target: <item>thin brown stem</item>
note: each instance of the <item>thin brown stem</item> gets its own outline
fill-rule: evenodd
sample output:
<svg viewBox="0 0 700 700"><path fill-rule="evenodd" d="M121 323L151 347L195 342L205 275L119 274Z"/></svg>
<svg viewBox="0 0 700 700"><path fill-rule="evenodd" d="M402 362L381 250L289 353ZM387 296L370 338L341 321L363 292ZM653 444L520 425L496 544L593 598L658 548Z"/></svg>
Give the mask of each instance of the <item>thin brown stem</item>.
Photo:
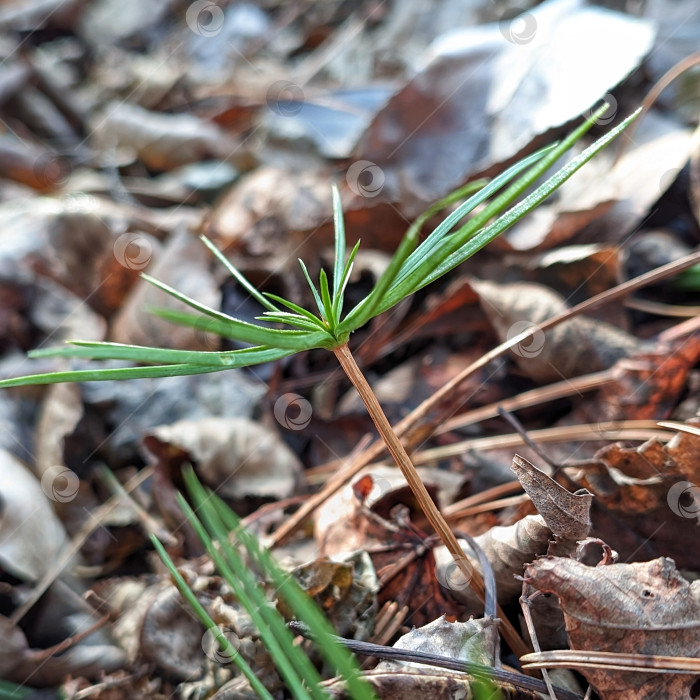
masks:
<svg viewBox="0 0 700 700"><path fill-rule="evenodd" d="M369 384L354 359L347 344L334 348L334 353L349 379L358 392L384 443L400 469L426 517L452 556L455 563L479 598L483 601L485 597L485 587L483 577L470 563L453 532L428 492L402 443L394 431ZM499 608L497 613L501 619L503 635L517 657L526 652L526 645Z"/></svg>

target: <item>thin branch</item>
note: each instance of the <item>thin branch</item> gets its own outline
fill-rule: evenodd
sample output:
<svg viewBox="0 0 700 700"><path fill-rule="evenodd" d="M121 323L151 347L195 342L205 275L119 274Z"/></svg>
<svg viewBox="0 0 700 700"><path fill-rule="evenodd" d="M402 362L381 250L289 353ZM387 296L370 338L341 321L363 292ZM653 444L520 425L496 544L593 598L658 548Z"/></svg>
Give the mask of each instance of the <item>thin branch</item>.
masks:
<svg viewBox="0 0 700 700"><path fill-rule="evenodd" d="M411 650L385 646L339 637L335 638L342 643L355 654L364 655L370 655L391 660L423 664L465 673L478 677L509 683L518 687L541 693L547 693L547 687L543 681L514 672L476 664L458 659ZM302 623L295 621L288 624L297 633L308 638L313 638L310 630ZM566 689L557 688L559 700L582 700L582 696Z"/></svg>

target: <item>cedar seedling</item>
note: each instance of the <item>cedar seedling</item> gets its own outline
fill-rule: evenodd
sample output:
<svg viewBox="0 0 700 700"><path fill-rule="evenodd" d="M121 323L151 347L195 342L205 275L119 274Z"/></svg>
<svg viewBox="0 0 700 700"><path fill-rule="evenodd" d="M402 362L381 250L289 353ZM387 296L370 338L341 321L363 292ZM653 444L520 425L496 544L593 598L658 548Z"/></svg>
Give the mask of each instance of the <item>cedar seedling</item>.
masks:
<svg viewBox="0 0 700 700"><path fill-rule="evenodd" d="M333 352L363 401L391 455L403 473L425 515L476 592L483 598L483 581L479 573L473 570L452 532L430 496L351 353L347 342L352 332L452 270L530 212L606 145L622 132L638 113L632 115L592 144L526 196L517 201L609 108L605 104L566 138L519 161L468 198L451 213L421 242L419 236L424 217L410 227L384 272L366 298L344 313L344 294L360 242L356 243L347 257L344 225L338 190L333 189L335 254L332 278L322 269L315 285L303 261L299 261L317 307L312 311L276 295L259 291L203 236L202 241L264 310L256 323L245 322L211 308L144 274L145 279L198 313L164 309L152 311L162 318L250 344L248 348L222 352L200 352L99 342L72 341L68 347L35 350L30 357L67 357L103 360L127 360L148 366L56 372L0 381L0 388L21 385L173 376L216 372L277 360L301 351L322 348ZM504 636L515 653L526 653L525 645L500 611ZM441 207L455 199L451 196L436 205ZM467 218L481 204L479 212Z"/></svg>

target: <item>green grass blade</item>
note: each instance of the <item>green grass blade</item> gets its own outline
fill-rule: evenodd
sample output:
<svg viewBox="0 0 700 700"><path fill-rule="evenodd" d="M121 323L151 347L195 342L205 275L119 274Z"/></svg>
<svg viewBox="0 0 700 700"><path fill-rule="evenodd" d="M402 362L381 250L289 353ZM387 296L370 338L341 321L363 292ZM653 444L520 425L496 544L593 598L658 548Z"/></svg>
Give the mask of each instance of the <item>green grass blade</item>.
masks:
<svg viewBox="0 0 700 700"><path fill-rule="evenodd" d="M177 501L200 540L206 548L220 573L231 587L235 596L250 616L277 669L294 697L300 700L327 700L328 695L320 691L320 676L302 650L294 644L294 638L279 614L270 604L255 578L236 550L228 541L228 535L213 507L207 503L206 495L198 491L191 495L206 525L206 529L182 495L178 494ZM221 551L218 551L209 533L216 538ZM309 685L309 691L304 687L301 678Z"/></svg>
<svg viewBox="0 0 700 700"><path fill-rule="evenodd" d="M510 211L503 217L486 228L487 222L501 212L529 187L592 126L596 119L606 108L601 108L568 136L468 223L441 242L430 258L422 261L409 278L394 286L379 305L377 313L384 311L441 276L465 260L534 208L599 151L618 135L637 116L638 111L595 142Z"/></svg>
<svg viewBox="0 0 700 700"><path fill-rule="evenodd" d="M147 275L141 274L145 280L178 300L200 312L199 322L195 324L191 322L183 323L176 319L188 317L184 312L168 309L154 309L150 312L160 317L182 325L188 325L256 345L267 345L273 347L294 347L298 349L303 349L297 343L282 345L274 341L277 337L281 342L288 342L278 333L298 333L294 331L281 331L277 329L267 328L236 319L200 303L184 294L161 282ZM215 329L220 327L223 332ZM219 321L218 325L213 321Z"/></svg>
<svg viewBox="0 0 700 700"><path fill-rule="evenodd" d="M155 535L151 535L152 544L171 575L175 584L200 621L213 635L217 640L222 650L230 656L232 660L249 682L252 688L262 700L274 700L273 696L266 689L249 665L231 644L190 589L184 579Z"/></svg>
<svg viewBox="0 0 700 700"><path fill-rule="evenodd" d="M419 245L411 253L400 266L393 283L398 283L407 278L434 249L457 222L528 167L540 160L549 152L554 149L555 144L539 150L515 164L483 187L477 183L469 183L441 200L426 211L410 226L403 240L417 240L423 223L437 211L452 203L478 185L480 191L455 210ZM374 289L372 294L361 302L349 312L340 327L340 331L348 332L364 324L372 315L376 315L376 310L372 308L370 298L374 293ZM384 290L380 289L382 296ZM385 283L387 289L389 284Z"/></svg>
<svg viewBox="0 0 700 700"><path fill-rule="evenodd" d="M437 266L433 266L421 283L421 287L427 285L458 265L514 224L535 208L564 182L622 132L638 115L641 110L637 110L616 127L605 134L583 151L569 163L558 171L534 191L490 225L471 235L468 246L453 252ZM544 163L534 167L538 170L545 171L551 164ZM541 172L537 172L533 180L540 176ZM581 127L591 125L588 121ZM528 182L526 187L532 183Z"/></svg>
<svg viewBox="0 0 700 700"><path fill-rule="evenodd" d="M245 288L247 292L263 306L270 311L275 311L279 310L275 305L270 302L265 296L250 283L247 279L223 254L206 236L200 234L200 239L236 280L239 284Z"/></svg>
<svg viewBox="0 0 700 700"><path fill-rule="evenodd" d="M409 276L418 265L430 255L449 232L455 224L511 181L519 174L539 161L555 148L557 144L553 144L537 151L514 164L492 180L445 218L436 228L418 247L405 263L397 280L397 284ZM453 198L455 193L452 193L432 207L427 211L433 213L439 205L447 206ZM427 212L417 219L412 226L416 226L420 219L426 217Z"/></svg>
<svg viewBox="0 0 700 700"><path fill-rule="evenodd" d="M140 275L149 283L202 314L199 318L198 324L186 323L180 325L188 325L222 335L256 345L269 345L273 347L281 347L274 342L275 334L281 332L273 328L267 328L234 318L203 304L148 275ZM170 309L154 309L150 312L165 319L169 313L172 323L181 323L176 320L178 314L186 315L181 312ZM214 329L218 327L224 329L222 333ZM218 325L208 319L219 321Z"/></svg>
<svg viewBox="0 0 700 700"><path fill-rule="evenodd" d="M343 271L345 266L344 261L345 249L346 245L344 221L340 196L337 186L334 184L332 188L334 227L335 254L334 261L333 286L333 298L334 302L341 293Z"/></svg>
<svg viewBox="0 0 700 700"><path fill-rule="evenodd" d="M295 580L280 569L270 554L259 545L255 537L240 527L240 520L216 494L209 493L209 498L216 508L219 515L225 524L243 544L257 565L267 573L277 587L279 594L298 618L310 627L316 639L318 648L327 663L335 667L345 680L351 697L357 700L369 700L375 698L373 691L361 677L355 658L333 638L333 631L328 621L308 594L304 592Z"/></svg>
<svg viewBox="0 0 700 700"><path fill-rule="evenodd" d="M0 700L28 700L32 697L37 697L38 693L36 690L22 685L18 685L6 680L0 680Z"/></svg>
<svg viewBox="0 0 700 700"><path fill-rule="evenodd" d="M351 331L363 325L377 314L377 308L381 305L383 298L394 282L404 263L416 248L419 233L417 229L408 233L402 240L396 252L392 258L387 268L366 299L355 307L337 329L336 335Z"/></svg>
<svg viewBox="0 0 700 700"><path fill-rule="evenodd" d="M326 332L310 333L306 331L266 328L228 317L220 318L207 318L186 312L169 309L149 309L150 313L176 324L193 327L202 331L214 333L229 338L257 345L300 351L319 346L331 336Z"/></svg>

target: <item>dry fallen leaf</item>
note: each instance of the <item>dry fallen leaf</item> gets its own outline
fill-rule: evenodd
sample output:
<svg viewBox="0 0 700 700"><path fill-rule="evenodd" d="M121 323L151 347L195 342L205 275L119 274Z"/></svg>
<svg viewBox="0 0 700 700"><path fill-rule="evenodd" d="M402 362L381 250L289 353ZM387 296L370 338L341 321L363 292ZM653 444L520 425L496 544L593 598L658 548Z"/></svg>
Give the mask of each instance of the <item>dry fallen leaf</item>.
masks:
<svg viewBox="0 0 700 700"><path fill-rule="evenodd" d="M587 536L590 526L589 513L592 495L586 492L573 494L517 454L513 461L513 468L526 491L541 514L527 516L510 526L495 526L475 539L491 564L496 582L498 601L501 605L507 604L520 594L522 586L520 579L524 566L538 556L550 552L567 552L575 548L576 541ZM447 552L443 545L434 549L437 579L459 600L468 605L470 610L479 610L480 603ZM482 569L465 541L461 543L470 561L478 569Z"/></svg>
<svg viewBox="0 0 700 700"><path fill-rule="evenodd" d="M181 165L217 157L238 159L242 157L240 146L220 128L191 114L168 114L149 111L127 101L107 105L101 115L95 117L95 142L107 150L115 146L140 159L146 166L155 170L168 170Z"/></svg>
<svg viewBox="0 0 700 700"><path fill-rule="evenodd" d="M521 371L534 380L541 383L552 382L608 368L621 358L633 353L640 344L637 339L612 325L583 316L577 316L544 333L536 330L533 335L513 348L512 355ZM478 293L481 305L502 341L509 339L566 310L567 306L563 298L543 285L521 282L502 284L487 281L473 280L472 285Z"/></svg>
<svg viewBox="0 0 700 700"><path fill-rule="evenodd" d="M695 657L700 654L700 582L689 583L680 575L671 559L662 558L642 563L591 567L572 559L544 557L526 567L525 578L536 589L557 595L565 616L567 630L572 649L657 655ZM692 698L690 690L695 678L691 675L630 672L617 670L582 668L581 672L596 689L603 700L650 700Z"/></svg>
<svg viewBox="0 0 700 700"><path fill-rule="evenodd" d="M590 509L593 496L584 489L575 493L570 492L524 458L516 454L513 459L512 469L526 492L552 532L558 539L574 543L588 536L590 529Z"/></svg>
<svg viewBox="0 0 700 700"><path fill-rule="evenodd" d="M634 448L615 443L598 450L593 461L583 463L570 474L596 496L593 502L593 535L606 541L624 558L638 558L663 553L673 557L680 567L695 570L700 566L698 547L688 547L689 528L696 528L700 511L699 500L700 466L700 436L680 431L666 446L654 439ZM692 421L688 426L696 426L697 421Z"/></svg>
<svg viewBox="0 0 700 700"><path fill-rule="evenodd" d="M46 495L46 490L54 499L71 498L78 489L78 479L74 473L62 466L50 473L40 482L21 461L3 449L0 453L0 472L3 476L0 494L2 509L0 516L0 562L3 569L21 580L36 582L43 577L67 545L67 536Z"/></svg>
<svg viewBox="0 0 700 700"><path fill-rule="evenodd" d="M402 203L419 200L434 201L467 180L469 175L509 158L526 146L533 138L582 114L637 66L653 43L654 31L652 23L573 0L546 2L514 19L447 33L434 42L427 61L403 90L399 91L377 115L356 150L357 154L381 165L401 168ZM586 42L590 32L604 45L616 45L616 51L595 55Z"/></svg>
<svg viewBox="0 0 700 700"><path fill-rule="evenodd" d="M148 450L176 468L185 462L192 462L203 481L215 489L220 496L241 501L248 497L284 499L301 490L301 464L296 456L277 435L274 430L244 418L212 418L180 421L170 425L155 427L145 436L144 443Z"/></svg>

